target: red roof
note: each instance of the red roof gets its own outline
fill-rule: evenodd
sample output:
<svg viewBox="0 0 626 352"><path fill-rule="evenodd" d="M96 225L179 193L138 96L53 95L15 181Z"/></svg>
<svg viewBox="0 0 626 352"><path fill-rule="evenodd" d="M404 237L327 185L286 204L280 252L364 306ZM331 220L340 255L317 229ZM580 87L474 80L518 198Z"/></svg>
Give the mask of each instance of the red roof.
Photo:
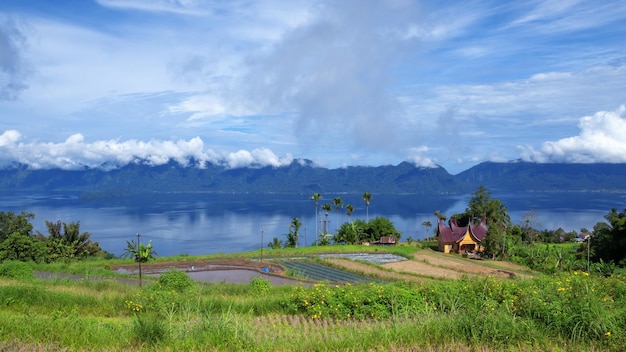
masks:
<svg viewBox="0 0 626 352"><path fill-rule="evenodd" d="M480 243L486 237L487 231L486 219L484 217L480 224L474 225L470 222L469 226L461 227L457 225L456 218L452 218L450 221L450 227L446 226L440 217L438 221L438 232L444 242L457 242L461 241L469 229L470 234Z"/></svg>

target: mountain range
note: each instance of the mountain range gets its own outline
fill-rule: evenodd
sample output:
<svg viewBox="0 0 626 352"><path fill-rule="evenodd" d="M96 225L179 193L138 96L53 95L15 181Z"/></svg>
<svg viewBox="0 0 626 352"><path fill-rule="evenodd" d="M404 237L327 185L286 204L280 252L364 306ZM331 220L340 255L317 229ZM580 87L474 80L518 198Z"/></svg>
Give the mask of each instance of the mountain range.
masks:
<svg viewBox="0 0 626 352"><path fill-rule="evenodd" d="M472 193L480 184L492 191L589 191L626 192L626 164L572 164L509 162L504 163L484 162L456 175L451 175L443 167L426 168L403 162L397 165L379 166L356 166L334 169L320 167L307 160L296 160L286 167L265 167L229 169L218 165L207 164L202 168L182 166L174 161L158 166L152 166L139 162L108 170L97 168L87 168L80 170L44 169L35 170L19 163L0 170L0 189L4 192L79 192L87 196L112 196L129 193L164 192L267 193L290 193L294 194L325 193L352 193L361 194L365 192L384 194L455 194Z"/></svg>

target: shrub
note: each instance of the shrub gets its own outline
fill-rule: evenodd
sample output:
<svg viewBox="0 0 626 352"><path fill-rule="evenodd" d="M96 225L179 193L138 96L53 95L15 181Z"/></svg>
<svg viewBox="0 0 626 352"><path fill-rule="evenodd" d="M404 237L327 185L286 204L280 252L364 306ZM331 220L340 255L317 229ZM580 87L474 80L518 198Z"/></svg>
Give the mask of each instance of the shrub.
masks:
<svg viewBox="0 0 626 352"><path fill-rule="evenodd" d="M174 269L170 269L163 273L159 277L159 283L164 289L176 291L180 293L185 291L189 288L193 286L194 282L192 280L185 272Z"/></svg>
<svg viewBox="0 0 626 352"><path fill-rule="evenodd" d="M258 295L262 295L268 293L271 288L271 283L269 280L262 277L255 277L250 280L251 293L258 296Z"/></svg>
<svg viewBox="0 0 626 352"><path fill-rule="evenodd" d="M20 261L5 261L0 264L0 277L3 277L15 279L30 279L34 278L33 270L30 265L24 262Z"/></svg>

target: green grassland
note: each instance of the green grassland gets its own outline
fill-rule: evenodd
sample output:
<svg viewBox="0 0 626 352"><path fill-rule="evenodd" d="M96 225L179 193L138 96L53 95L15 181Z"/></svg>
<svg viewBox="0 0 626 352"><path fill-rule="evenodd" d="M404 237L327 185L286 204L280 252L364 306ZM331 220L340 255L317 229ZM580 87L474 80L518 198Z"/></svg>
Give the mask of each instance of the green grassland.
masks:
<svg viewBox="0 0 626 352"><path fill-rule="evenodd" d="M129 260L114 259L43 265L8 262L0 263L0 350L31 351L150 351L429 351L621 351L626 349L626 279L619 271L609 277L577 270L550 274L534 273L523 278L467 277L459 279L432 279L416 282L371 283L356 285L317 284L310 286L272 286L268 280L256 277L247 284L201 283L192 281L182 272L171 270L154 279L145 281L143 287L121 283L109 269L112 265L133 263ZM282 258L311 255L320 251L362 252L391 250L410 259L417 247L398 246L391 249L344 246L332 246L321 249L264 250L265 258ZM156 258L157 262L234 258L250 259L259 257L260 251L245 253L195 257L187 256ZM84 279L36 279L33 270L84 274Z"/></svg>

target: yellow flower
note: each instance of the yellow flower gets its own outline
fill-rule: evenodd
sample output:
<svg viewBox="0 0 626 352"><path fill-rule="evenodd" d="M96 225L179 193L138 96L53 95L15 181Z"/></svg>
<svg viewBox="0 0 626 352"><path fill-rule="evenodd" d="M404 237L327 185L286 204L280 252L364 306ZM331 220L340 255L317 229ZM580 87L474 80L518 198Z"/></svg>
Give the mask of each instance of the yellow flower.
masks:
<svg viewBox="0 0 626 352"><path fill-rule="evenodd" d="M608 330L605 334L605 338L606 336L607 338L611 336L611 332L609 331Z"/></svg>

